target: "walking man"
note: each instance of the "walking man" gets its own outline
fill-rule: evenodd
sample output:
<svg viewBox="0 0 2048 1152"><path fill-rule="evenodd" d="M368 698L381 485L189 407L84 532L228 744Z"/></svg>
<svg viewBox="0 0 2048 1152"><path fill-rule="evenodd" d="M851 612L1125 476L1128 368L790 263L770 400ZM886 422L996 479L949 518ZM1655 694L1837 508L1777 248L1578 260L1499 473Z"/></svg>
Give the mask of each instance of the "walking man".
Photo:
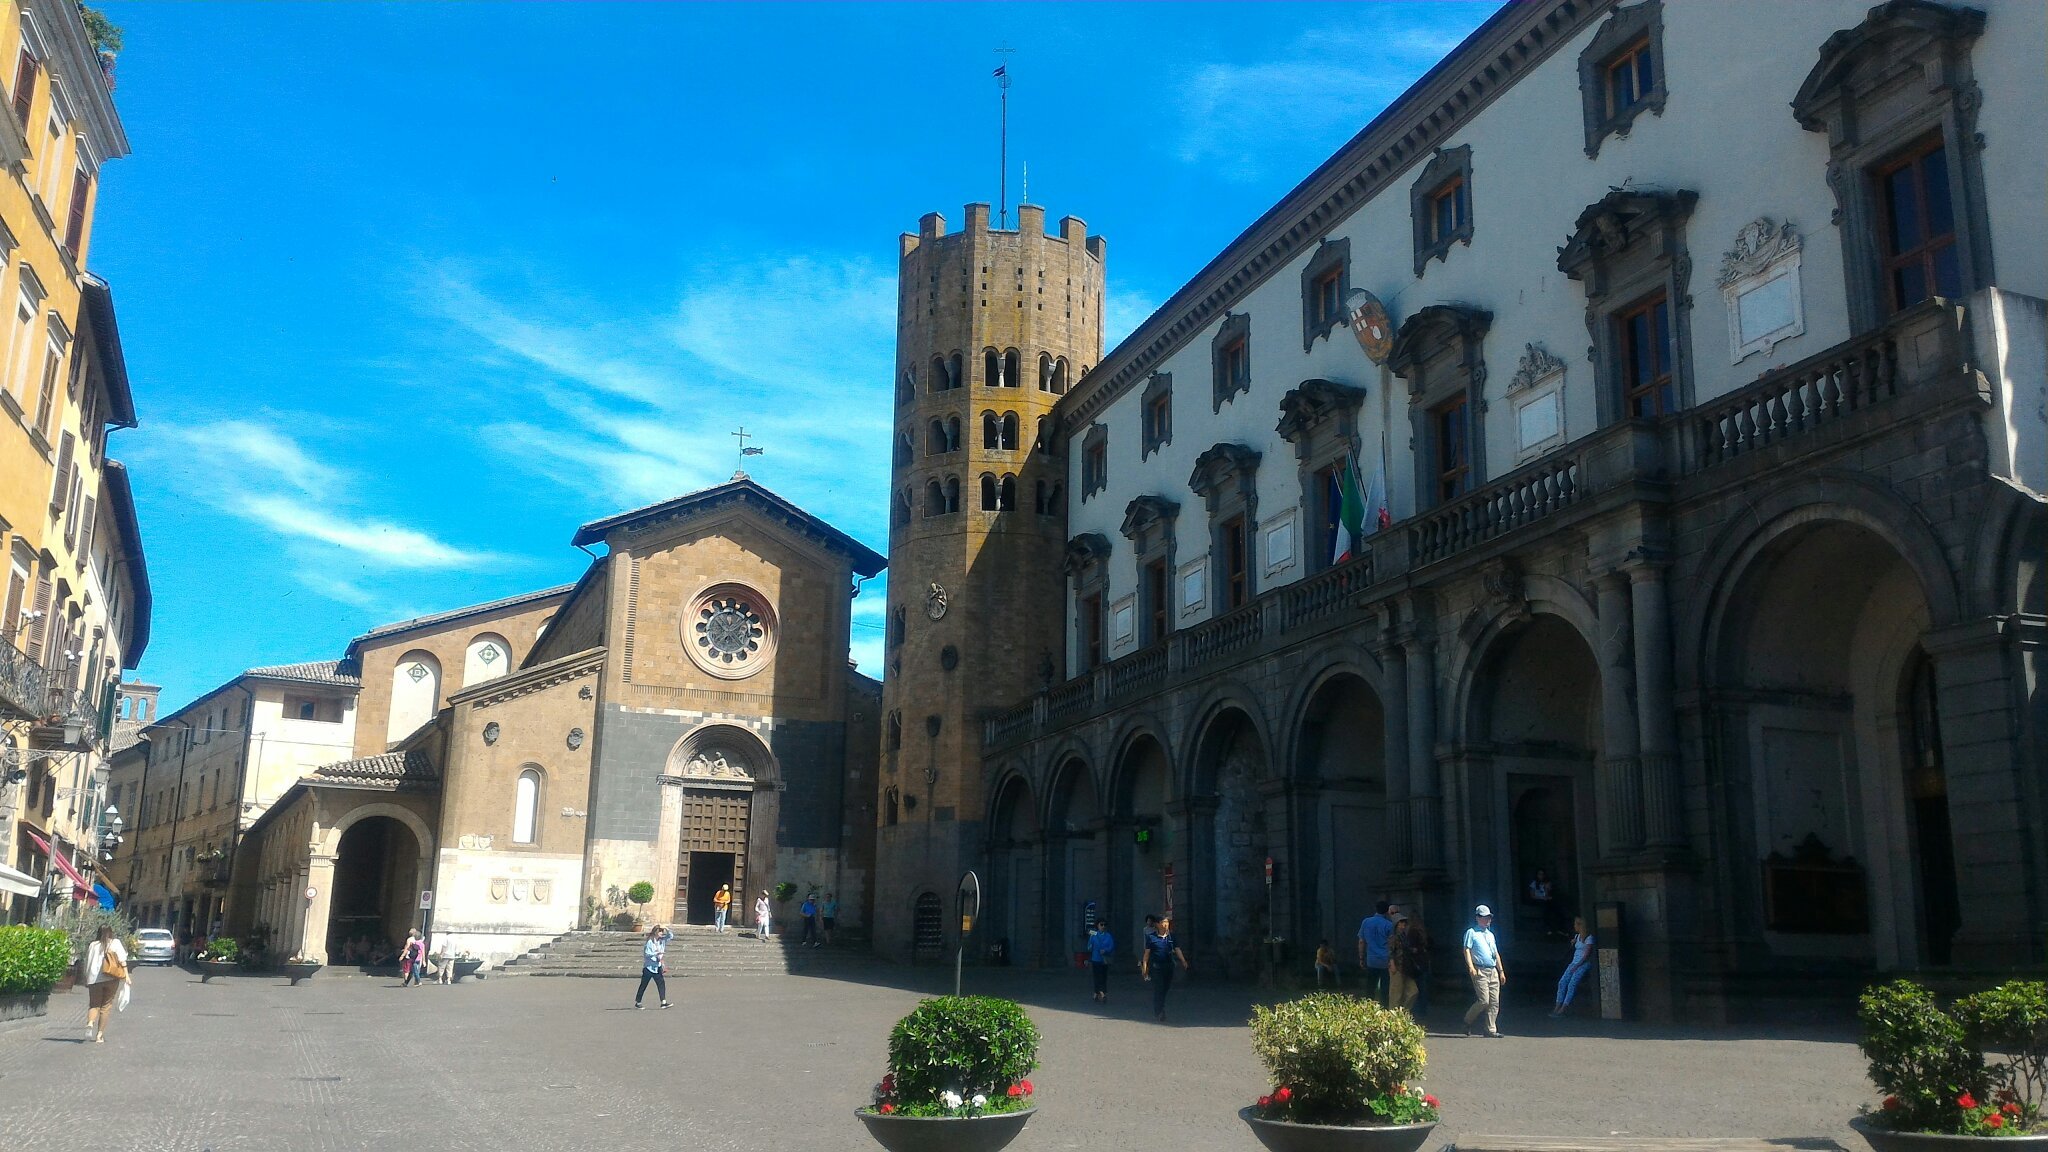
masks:
<svg viewBox="0 0 2048 1152"><path fill-rule="evenodd" d="M1115 949L1114 938L1108 927L1107 917L1102 917L1096 921L1089 933L1086 946L1091 970L1093 987L1093 1000L1098 1003L1106 1003L1109 971Z"/></svg>
<svg viewBox="0 0 2048 1152"><path fill-rule="evenodd" d="M820 908L823 930L823 943L828 946L832 943L838 917L839 905L835 893L828 892Z"/></svg>
<svg viewBox="0 0 2048 1152"><path fill-rule="evenodd" d="M1475 925L1464 932L1463 953L1474 991L1475 1001L1465 1014L1466 1034L1470 1037L1475 1022L1482 1014L1485 1019L1485 1035L1490 1038L1500 1038L1497 1020L1501 988L1505 981L1505 970L1491 926L1492 914L1489 907L1482 904L1475 909Z"/></svg>
<svg viewBox="0 0 2048 1152"><path fill-rule="evenodd" d="M818 925L818 900L815 892L809 892L799 907L803 923L803 929L800 941L802 945L814 947L819 946Z"/></svg>
<svg viewBox="0 0 2048 1152"><path fill-rule="evenodd" d="M664 1009L671 1007L666 995L665 974L665 952L673 934L664 926L657 926L649 930L643 949L643 967L634 1005L635 1009L644 1009L643 998L649 982L654 983L657 989L660 1007Z"/></svg>
<svg viewBox="0 0 2048 1152"><path fill-rule="evenodd" d="M1358 961L1367 976L1367 996L1386 1006L1389 987L1389 940L1392 934L1394 923L1390 915L1392 907L1386 900L1376 901L1374 914L1362 921L1358 934Z"/></svg>
<svg viewBox="0 0 2048 1152"><path fill-rule="evenodd" d="M725 933L733 899L730 885L722 885L714 897L714 920L716 931L721 934Z"/></svg>
<svg viewBox="0 0 2048 1152"><path fill-rule="evenodd" d="M767 943L771 932L771 905L768 891L764 889L755 902L754 911L758 937L763 944Z"/></svg>
<svg viewBox="0 0 2048 1152"><path fill-rule="evenodd" d="M1183 972L1189 969L1187 960L1172 933L1172 922L1169 914L1157 918L1156 928L1148 933L1141 959L1141 978L1153 984L1153 1005L1156 1020L1162 1023L1166 1021L1166 1002L1174 977L1173 961L1178 960Z"/></svg>

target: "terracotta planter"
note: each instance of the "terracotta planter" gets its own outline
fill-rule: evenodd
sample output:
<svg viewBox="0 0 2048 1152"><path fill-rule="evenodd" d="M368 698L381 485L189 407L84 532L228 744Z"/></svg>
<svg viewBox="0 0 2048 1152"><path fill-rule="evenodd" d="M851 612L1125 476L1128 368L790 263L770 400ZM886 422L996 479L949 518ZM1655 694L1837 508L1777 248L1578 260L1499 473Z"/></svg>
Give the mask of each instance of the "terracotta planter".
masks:
<svg viewBox="0 0 2048 1152"><path fill-rule="evenodd" d="M302 980L311 978L324 966L317 963L287 963L280 965L280 971L289 979L291 986L295 986Z"/></svg>
<svg viewBox="0 0 2048 1152"><path fill-rule="evenodd" d="M962 1118L920 1118L874 1113L864 1108L856 1110L856 1115L866 1126L870 1135L889 1152L998 1152L1014 1140L1035 1112L1035 1106L1017 1111Z"/></svg>
<svg viewBox="0 0 2048 1152"><path fill-rule="evenodd" d="M1412 1152L1424 1144L1435 1127L1435 1122L1401 1125L1350 1126L1305 1124L1268 1120L1258 1116L1256 1108L1247 1106L1237 1113L1265 1147L1275 1152Z"/></svg>
<svg viewBox="0 0 2048 1152"><path fill-rule="evenodd" d="M198 960L193 962L201 977L201 982L205 983L218 976L230 975L241 971L241 965L235 961L207 960Z"/></svg>
<svg viewBox="0 0 2048 1152"><path fill-rule="evenodd" d="M1860 1116L1851 1119L1849 1123L1876 1152L2001 1152L2041 1152L2048 1149L2048 1134L1998 1137L1963 1135L1895 1132L1870 1124L1866 1118Z"/></svg>

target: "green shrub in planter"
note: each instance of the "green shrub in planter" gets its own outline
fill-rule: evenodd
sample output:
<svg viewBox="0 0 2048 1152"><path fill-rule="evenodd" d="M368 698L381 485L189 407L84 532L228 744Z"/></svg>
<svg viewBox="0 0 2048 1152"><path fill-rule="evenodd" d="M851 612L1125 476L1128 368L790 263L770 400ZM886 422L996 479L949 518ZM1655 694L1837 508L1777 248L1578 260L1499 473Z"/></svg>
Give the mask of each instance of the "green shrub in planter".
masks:
<svg viewBox="0 0 2048 1152"><path fill-rule="evenodd" d="M1884 1095L1880 1109L1868 1118L1874 1126L1899 1132L1972 1136L2040 1135L2043 1128L2043 1095L2048 1079L2048 988L2037 982L2014 981L1958 1001L1953 1014L1941 1008L1929 990L1907 979L1866 990L1858 1004L1864 1035L1858 1045L1869 1062L1869 1077ZM1988 1047L2005 1053L2005 1061L1987 1066L1983 1051Z"/></svg>
<svg viewBox="0 0 2048 1152"><path fill-rule="evenodd" d="M106 909L90 904L72 902L49 912L41 920L42 927L64 931L70 939L74 955L82 957L102 926L111 927L132 957L138 951L139 945L132 919L119 909Z"/></svg>
<svg viewBox="0 0 2048 1152"><path fill-rule="evenodd" d="M241 960L242 949L239 942L230 937L216 937L206 942L201 959L213 960L232 963Z"/></svg>
<svg viewBox="0 0 2048 1152"><path fill-rule="evenodd" d="M793 882L784 881L775 885L773 892L774 899L780 903L787 903L795 894L798 886Z"/></svg>
<svg viewBox="0 0 2048 1152"><path fill-rule="evenodd" d="M1408 1083L1421 1075L1425 1064L1424 1031L1406 1011L1385 1008L1369 1000L1340 993L1315 993L1289 1002L1255 1008L1251 1026L1253 1046L1275 1086L1258 1101L1262 1119L1330 1125L1386 1125L1436 1121L1436 1099Z"/></svg>
<svg viewBox="0 0 2048 1152"><path fill-rule="evenodd" d="M644 906L654 899L655 889L651 882L641 881L632 885L628 891L628 899L633 903L641 906L644 915Z"/></svg>
<svg viewBox="0 0 2048 1152"><path fill-rule="evenodd" d="M2005 1054L2004 1062L1986 1064L1985 1072L1992 1088L1986 1105L1998 1107L2002 1118L1995 1131L2015 1128L2037 1134L2043 1126L2042 1108L2048 1105L2048 985L2038 981L2013 981L1967 997L1954 1004L1954 1014L1970 1041L1983 1050ZM1989 1127L1988 1116L1978 1119L1979 1127Z"/></svg>
<svg viewBox="0 0 2048 1152"><path fill-rule="evenodd" d="M926 999L896 1024L889 1037L889 1071L876 1092L876 1111L912 1116L943 1116L1014 1111L1031 1105L1033 1088L1026 1076L1037 1067L1038 1030L1018 1003L997 997L945 997Z"/></svg>
<svg viewBox="0 0 2048 1152"><path fill-rule="evenodd" d="M51 989L70 967L74 956L68 936L63 930L15 925L0 927L0 994L41 993Z"/></svg>

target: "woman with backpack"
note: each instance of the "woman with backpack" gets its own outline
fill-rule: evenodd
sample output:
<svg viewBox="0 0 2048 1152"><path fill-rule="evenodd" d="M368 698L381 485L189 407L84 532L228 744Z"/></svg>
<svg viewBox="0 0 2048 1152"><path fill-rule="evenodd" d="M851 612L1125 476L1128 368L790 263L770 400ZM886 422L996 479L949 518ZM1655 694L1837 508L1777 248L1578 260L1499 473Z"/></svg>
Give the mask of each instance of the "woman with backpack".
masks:
<svg viewBox="0 0 2048 1152"><path fill-rule="evenodd" d="M131 993L127 951L121 941L117 939L111 926L102 924L88 948L85 960L84 975L89 991L88 1027L95 1043L103 1043L107 1021L114 1012L125 1009Z"/></svg>
<svg viewBox="0 0 2048 1152"><path fill-rule="evenodd" d="M411 930L408 934L407 940L400 953L401 987L418 986L423 980L426 964L424 940L418 930Z"/></svg>

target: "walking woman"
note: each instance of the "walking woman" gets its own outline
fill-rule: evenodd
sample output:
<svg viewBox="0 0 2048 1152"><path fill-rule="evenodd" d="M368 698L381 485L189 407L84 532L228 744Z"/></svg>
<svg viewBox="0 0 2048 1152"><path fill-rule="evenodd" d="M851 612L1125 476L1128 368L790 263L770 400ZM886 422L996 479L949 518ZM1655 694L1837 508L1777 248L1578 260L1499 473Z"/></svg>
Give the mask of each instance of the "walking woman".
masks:
<svg viewBox="0 0 2048 1152"><path fill-rule="evenodd" d="M128 958L124 945L117 939L111 926L103 924L87 950L84 975L89 991L88 1027L94 1043L103 1043L107 1021L115 1011L126 1009L130 993Z"/></svg>
<svg viewBox="0 0 2048 1152"><path fill-rule="evenodd" d="M1155 930L1148 933L1141 961L1141 977L1153 985L1153 1004L1156 1021L1166 1021L1166 1001L1174 976L1173 962L1177 959L1183 972L1190 967L1171 930L1171 915L1160 917Z"/></svg>
<svg viewBox="0 0 2048 1152"><path fill-rule="evenodd" d="M643 949L643 966L634 1005L635 1009L644 1009L643 998L649 982L656 985L660 1008L667 1009L671 1005L666 995L665 972L665 952L673 934L664 926L658 925L649 930Z"/></svg>
<svg viewBox="0 0 2048 1152"><path fill-rule="evenodd" d="M1565 1014L1581 982L1592 966L1596 943L1594 936L1588 931L1584 917L1575 917L1573 921L1573 955L1558 983L1552 1017L1559 1017Z"/></svg>
<svg viewBox="0 0 2048 1152"><path fill-rule="evenodd" d="M400 957L401 987L415 987L423 982L425 966L425 943L418 930L411 930L401 951Z"/></svg>
<svg viewBox="0 0 2048 1152"><path fill-rule="evenodd" d="M764 944L768 942L771 932L771 906L769 892L763 889L754 906L755 921L758 937Z"/></svg>
<svg viewBox="0 0 2048 1152"><path fill-rule="evenodd" d="M725 932L733 898L730 885L722 885L714 897L715 916L714 920L716 931L721 934Z"/></svg>
<svg viewBox="0 0 2048 1152"><path fill-rule="evenodd" d="M1411 1011L1417 991L1415 948L1410 919L1404 914L1397 914L1393 933L1389 939L1389 957L1390 979L1388 1007Z"/></svg>

